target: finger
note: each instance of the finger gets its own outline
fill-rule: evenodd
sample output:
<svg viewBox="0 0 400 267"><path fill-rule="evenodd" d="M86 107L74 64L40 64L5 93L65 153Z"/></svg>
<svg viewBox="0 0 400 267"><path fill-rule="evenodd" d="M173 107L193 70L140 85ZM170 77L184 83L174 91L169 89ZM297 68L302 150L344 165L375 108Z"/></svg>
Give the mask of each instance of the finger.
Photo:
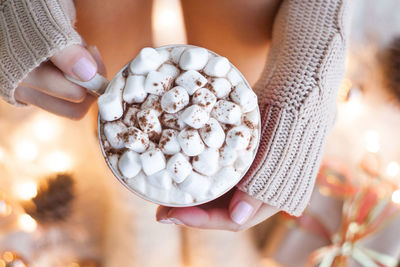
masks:
<svg viewBox="0 0 400 267"><path fill-rule="evenodd" d="M88 81L93 78L97 71L97 66L96 62L92 56L89 51L80 45L71 45L58 52L50 58L54 65L55 65L63 72L76 79L83 81Z"/></svg>
<svg viewBox="0 0 400 267"><path fill-rule="evenodd" d="M51 96L29 87L19 86L15 92L15 98L19 101L23 103L30 104L41 108L57 115L65 117L76 120L81 119L87 112L91 105L96 98L88 93L82 103L73 103L57 98Z"/></svg>
<svg viewBox="0 0 400 267"><path fill-rule="evenodd" d="M245 228L249 228L254 226L262 222L271 217L280 211L280 210L273 206L267 204L263 204L259 209L255 215L248 221L242 226Z"/></svg>
<svg viewBox="0 0 400 267"><path fill-rule="evenodd" d="M62 72L52 64L49 62L47 62L42 64L37 68L32 71L23 81L21 85L33 88L53 97L60 98L71 102L80 103L85 99L86 95L86 89L67 80L64 76Z"/></svg>
<svg viewBox="0 0 400 267"><path fill-rule="evenodd" d="M157 209L156 216L156 220L161 223L164 223L169 224L173 223L168 217L168 213L171 208L172 207L160 206Z"/></svg>
<svg viewBox="0 0 400 267"><path fill-rule="evenodd" d="M229 206L229 214L232 221L239 225L243 225L254 216L263 203L263 202L259 200L254 198L247 194L237 189L233 196Z"/></svg>

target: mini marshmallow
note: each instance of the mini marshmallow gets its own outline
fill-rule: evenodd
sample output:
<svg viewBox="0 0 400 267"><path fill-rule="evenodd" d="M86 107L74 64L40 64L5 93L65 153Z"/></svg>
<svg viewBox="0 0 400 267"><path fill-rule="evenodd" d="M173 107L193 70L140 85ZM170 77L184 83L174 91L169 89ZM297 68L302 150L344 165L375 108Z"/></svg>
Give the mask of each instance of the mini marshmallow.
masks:
<svg viewBox="0 0 400 267"><path fill-rule="evenodd" d="M243 120L247 127L248 126L250 128L257 128L259 121L259 114L257 109L256 108L251 111L244 114Z"/></svg>
<svg viewBox="0 0 400 267"><path fill-rule="evenodd" d="M196 129L198 129L204 126L205 124L209 119L209 115L206 109L195 104L188 107L183 111L180 117L183 122Z"/></svg>
<svg viewBox="0 0 400 267"><path fill-rule="evenodd" d="M157 49L155 50L159 53L162 64L163 63L169 60L171 56L169 51L166 49Z"/></svg>
<svg viewBox="0 0 400 267"><path fill-rule="evenodd" d="M176 64L178 64L180 60L182 54L185 50L187 48L183 47L177 47L173 48L170 54L171 54L171 60Z"/></svg>
<svg viewBox="0 0 400 267"><path fill-rule="evenodd" d="M204 175L209 176L213 175L218 169L219 153L218 149L214 148L206 148L203 152L193 158L193 169L200 173Z"/></svg>
<svg viewBox="0 0 400 267"><path fill-rule="evenodd" d="M147 95L146 91L144 89L145 76L139 75L129 75L126 81L125 87L123 93L123 99L128 103L140 103L144 101Z"/></svg>
<svg viewBox="0 0 400 267"><path fill-rule="evenodd" d="M140 105L141 110L148 109L152 109L156 111L158 117L159 116L160 116L162 112L161 103L161 97L156 95L150 94L150 96L149 94L144 102L143 102L141 106Z"/></svg>
<svg viewBox="0 0 400 267"><path fill-rule="evenodd" d="M254 129L251 134L250 141L248 147L245 149L248 151L253 151L257 148L259 139L258 140L259 134L258 129Z"/></svg>
<svg viewBox="0 0 400 267"><path fill-rule="evenodd" d="M122 175L127 178L132 178L134 177L140 172L141 168L141 162L139 156L139 154L133 151L127 150L129 151L124 152L120 158L118 164L119 169Z"/></svg>
<svg viewBox="0 0 400 267"><path fill-rule="evenodd" d="M242 150L246 149L249 144L251 136L251 133L249 128L245 126L241 125L239 126L233 127L233 128L229 130L226 136L226 144L234 149L238 150Z"/></svg>
<svg viewBox="0 0 400 267"><path fill-rule="evenodd" d="M118 165L119 155L117 154L113 154L108 157L108 162L110 165L114 170L118 170Z"/></svg>
<svg viewBox="0 0 400 267"><path fill-rule="evenodd" d="M230 94L230 97L233 101L241 106L243 112L249 112L253 110L257 107L257 98L256 94L243 83L240 83L234 88Z"/></svg>
<svg viewBox="0 0 400 267"><path fill-rule="evenodd" d="M234 166L236 170L240 172L244 172L250 165L252 161L253 157L253 153L250 152L246 150L240 152L235 162Z"/></svg>
<svg viewBox="0 0 400 267"><path fill-rule="evenodd" d="M118 121L114 122L107 122L104 126L103 131L105 136L112 147L116 149L120 149L124 147L124 142L123 137L122 139L123 134L127 132L127 127L122 122Z"/></svg>
<svg viewBox="0 0 400 267"><path fill-rule="evenodd" d="M180 86L176 86L170 90L165 93L161 98L161 108L166 112L171 113L175 113L180 110L184 108L189 102L189 96L185 88L184 88Z"/></svg>
<svg viewBox="0 0 400 267"><path fill-rule="evenodd" d="M176 130L170 129L166 129L162 131L161 137L159 143L159 147L163 153L168 155L172 155L179 152L181 148L177 139L178 133Z"/></svg>
<svg viewBox="0 0 400 267"><path fill-rule="evenodd" d="M193 196L193 197L196 201L200 201L206 198L208 192L211 186L211 179L205 176L199 174L195 172L191 172L191 173L183 182L179 184L180 189L188 193Z"/></svg>
<svg viewBox="0 0 400 267"><path fill-rule="evenodd" d="M204 73L210 76L217 77L222 77L226 76L228 72L231 68L230 64L227 58L218 56L210 59L206 65L204 69Z"/></svg>
<svg viewBox="0 0 400 267"><path fill-rule="evenodd" d="M139 127L136 117L137 113L141 110L136 106L130 106L125 113L125 114L122 121L128 126L132 126Z"/></svg>
<svg viewBox="0 0 400 267"><path fill-rule="evenodd" d="M192 166L190 163L182 153L177 153L169 159L166 167L172 174L172 178L176 183L180 183L183 182L192 171Z"/></svg>
<svg viewBox="0 0 400 267"><path fill-rule="evenodd" d="M159 120L158 119L157 113L155 110L151 109L144 109L146 110L142 110L137 113L137 119L140 127L144 132L148 134L150 139L158 139L159 135L161 134L162 128Z"/></svg>
<svg viewBox="0 0 400 267"><path fill-rule="evenodd" d="M157 172L147 177L147 181L152 185L159 188L163 189L168 190L172 187L172 177L171 173L167 170L165 169L162 170Z"/></svg>
<svg viewBox="0 0 400 267"><path fill-rule="evenodd" d="M199 133L201 137L204 142L208 147L217 148L221 147L225 140L225 133L221 126L216 119L212 118L210 118L203 128L199 129Z"/></svg>
<svg viewBox="0 0 400 267"><path fill-rule="evenodd" d="M137 128L135 127L129 127L123 139L124 139L125 147L130 149L136 152L142 153L143 152L148 148L149 144L149 140L148 135Z"/></svg>
<svg viewBox="0 0 400 267"><path fill-rule="evenodd" d="M200 137L197 130L188 128L186 128L179 133L178 137L178 141L184 153L188 156L195 156L199 154L203 151L205 147L203 142Z"/></svg>
<svg viewBox="0 0 400 267"><path fill-rule="evenodd" d="M200 88L193 94L192 101L193 104L196 104L204 108L210 113L215 104L217 100L216 96L209 90L205 88Z"/></svg>
<svg viewBox="0 0 400 267"><path fill-rule="evenodd" d="M149 183L147 177L146 178L147 184L146 193L146 197L150 199L156 200L158 202L165 203L169 203L169 190L167 190L158 186L154 186L153 184Z"/></svg>
<svg viewBox="0 0 400 267"><path fill-rule="evenodd" d="M164 169L166 165L166 161L163 153L159 149L155 148L156 149L149 150L140 155L140 158L142 165L143 170L146 175L149 176L158 172Z"/></svg>
<svg viewBox="0 0 400 267"><path fill-rule="evenodd" d="M143 48L135 59L133 59L129 65L130 72L137 75L145 75L149 73L151 71L158 69L161 64L162 64L164 59L163 58L155 49L148 47L144 48Z"/></svg>
<svg viewBox="0 0 400 267"><path fill-rule="evenodd" d="M181 205L184 204L188 204L193 203L193 197L188 193L183 191L176 187L171 187L169 191L169 203L173 203Z"/></svg>
<svg viewBox="0 0 400 267"><path fill-rule="evenodd" d="M146 175L141 171L134 177L129 179L125 179L125 181L130 187L134 188L134 190L139 192L143 194L146 194L147 183L146 180Z"/></svg>
<svg viewBox="0 0 400 267"><path fill-rule="evenodd" d="M225 166L232 165L235 161L237 157L237 153L236 150L231 147L225 145L225 146L220 149L220 161L219 161L221 166Z"/></svg>
<svg viewBox="0 0 400 267"><path fill-rule="evenodd" d="M241 116L242 114L240 106L232 102L225 100L219 100L214 107L211 113L211 115L215 118L220 122L228 124L239 124L241 120Z"/></svg>
<svg viewBox="0 0 400 267"><path fill-rule="evenodd" d="M167 113L165 113L161 116L160 120L163 127L170 128L177 130L182 130L185 126L186 125L179 117L179 113L175 113L171 114Z"/></svg>
<svg viewBox="0 0 400 267"><path fill-rule="evenodd" d="M187 91L189 95L193 95L195 91L202 87L207 83L207 79L198 72L194 70L190 70L183 73L179 76L176 78L175 83L185 88Z"/></svg>
<svg viewBox="0 0 400 267"><path fill-rule="evenodd" d="M238 183L241 177L241 173L237 171L231 166L227 166L219 170L215 175L215 180L210 189L210 193L214 196L218 196L221 195L227 191Z"/></svg>
<svg viewBox="0 0 400 267"><path fill-rule="evenodd" d="M204 67L207 63L209 54L207 50L203 48L197 47L193 47L195 48L189 48L184 51L181 56L179 62L180 67L184 70L200 70L204 68Z"/></svg>
<svg viewBox="0 0 400 267"><path fill-rule="evenodd" d="M230 93L231 89L231 84L227 79L223 78L212 78L210 82L211 88L210 90L215 94L217 98L223 98L227 96Z"/></svg>
<svg viewBox="0 0 400 267"><path fill-rule="evenodd" d="M173 78L174 80L180 73L180 72L178 68L171 64L163 64L158 70L158 71L167 75Z"/></svg>
<svg viewBox="0 0 400 267"><path fill-rule="evenodd" d="M167 91L169 90L172 84L172 78L168 75L167 74L156 71L150 71L146 78L144 88L147 93L153 94L161 96L162 95Z"/></svg>
<svg viewBox="0 0 400 267"><path fill-rule="evenodd" d="M122 92L125 85L125 79L120 72L114 79L113 79L108 87L106 92L98 98L98 105L100 117L105 121L112 121L121 118L124 112L123 108L122 99Z"/></svg>
<svg viewBox="0 0 400 267"><path fill-rule="evenodd" d="M243 79L238 71L233 68L228 72L227 77L230 83L234 86L238 85L239 83L243 81Z"/></svg>

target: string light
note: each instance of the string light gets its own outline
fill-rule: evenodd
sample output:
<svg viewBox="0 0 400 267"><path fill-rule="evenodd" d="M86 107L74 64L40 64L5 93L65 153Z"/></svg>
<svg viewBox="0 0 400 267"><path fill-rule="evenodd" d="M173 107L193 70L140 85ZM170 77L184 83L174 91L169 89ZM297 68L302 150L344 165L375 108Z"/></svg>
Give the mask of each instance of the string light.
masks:
<svg viewBox="0 0 400 267"><path fill-rule="evenodd" d="M33 120L32 124L32 128L34 136L38 139L42 141L48 141L55 137L59 132L59 126L57 122L53 119L52 119L48 116L43 115L39 115Z"/></svg>
<svg viewBox="0 0 400 267"><path fill-rule="evenodd" d="M37 185L35 182L31 181L25 181L27 182L23 182L15 184L13 189L14 193L19 199L24 200L28 200L36 196L37 194Z"/></svg>
<svg viewBox="0 0 400 267"><path fill-rule="evenodd" d="M60 151L55 151L48 155L45 159L45 165L48 170L55 172L62 172L66 171L70 168L72 164L70 156L65 153L66 152Z"/></svg>
<svg viewBox="0 0 400 267"><path fill-rule="evenodd" d="M380 136L378 132L374 130L369 130L364 133L364 140L365 146L367 151L374 153L377 153L380 149Z"/></svg>
<svg viewBox="0 0 400 267"><path fill-rule="evenodd" d="M36 222L30 215L26 214L23 214L18 217L18 224L21 229L22 230L26 232L31 232L35 231L36 227L37 227L37 223Z"/></svg>
<svg viewBox="0 0 400 267"><path fill-rule="evenodd" d="M37 158L38 153L38 149L35 143L32 142L27 140L21 140L16 144L14 148L14 152L17 158L22 161L32 161Z"/></svg>
<svg viewBox="0 0 400 267"><path fill-rule="evenodd" d="M392 162L391 162L387 165L386 170L386 174L391 177L394 177L398 175L400 171L400 167L398 163L394 161Z"/></svg>

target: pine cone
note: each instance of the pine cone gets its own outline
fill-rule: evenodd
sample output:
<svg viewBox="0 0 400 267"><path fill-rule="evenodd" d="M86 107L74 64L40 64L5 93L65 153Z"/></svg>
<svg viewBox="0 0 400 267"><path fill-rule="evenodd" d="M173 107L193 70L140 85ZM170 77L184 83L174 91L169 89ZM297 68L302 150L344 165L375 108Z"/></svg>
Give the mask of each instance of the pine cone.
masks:
<svg viewBox="0 0 400 267"><path fill-rule="evenodd" d="M74 182L72 176L68 174L57 174L57 175L50 177L39 187L37 196L32 199L25 207L26 212L40 223L44 223L55 222L63 220L71 214L71 205L74 198Z"/></svg>

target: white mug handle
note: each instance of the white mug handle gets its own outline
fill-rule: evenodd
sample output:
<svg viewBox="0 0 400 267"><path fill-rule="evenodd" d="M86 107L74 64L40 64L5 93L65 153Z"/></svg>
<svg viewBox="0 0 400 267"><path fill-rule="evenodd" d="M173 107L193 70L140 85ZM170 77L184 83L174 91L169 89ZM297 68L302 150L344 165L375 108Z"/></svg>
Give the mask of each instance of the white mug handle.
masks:
<svg viewBox="0 0 400 267"><path fill-rule="evenodd" d="M109 81L103 76L97 73L96 74L91 80L84 82L75 79L65 74L64 75L68 80L87 89L91 93L96 96L98 96L102 95L105 91L109 83Z"/></svg>

